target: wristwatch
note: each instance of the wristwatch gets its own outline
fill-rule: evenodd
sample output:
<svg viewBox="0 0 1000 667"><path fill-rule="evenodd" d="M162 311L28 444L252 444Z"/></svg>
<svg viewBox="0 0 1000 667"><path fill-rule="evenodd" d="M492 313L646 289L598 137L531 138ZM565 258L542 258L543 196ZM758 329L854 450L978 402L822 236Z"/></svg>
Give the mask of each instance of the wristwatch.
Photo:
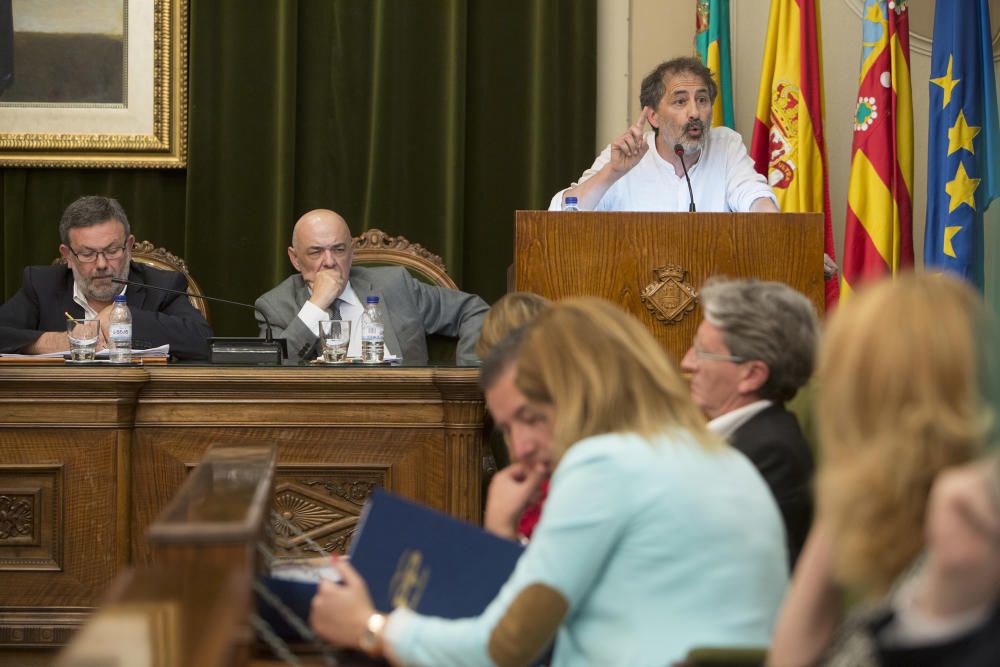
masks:
<svg viewBox="0 0 1000 667"><path fill-rule="evenodd" d="M360 649L370 657L375 658L381 657L383 652L382 650L383 646L382 635L387 620L385 615L375 612L367 619L365 627L358 641Z"/></svg>

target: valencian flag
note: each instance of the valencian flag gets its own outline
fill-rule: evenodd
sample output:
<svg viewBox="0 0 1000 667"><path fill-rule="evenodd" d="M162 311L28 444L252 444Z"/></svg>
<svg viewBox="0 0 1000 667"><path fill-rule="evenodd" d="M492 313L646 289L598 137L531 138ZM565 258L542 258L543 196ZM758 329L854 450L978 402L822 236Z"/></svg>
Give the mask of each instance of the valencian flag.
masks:
<svg viewBox="0 0 1000 667"><path fill-rule="evenodd" d="M824 250L831 258L835 258L830 212L826 149L823 129L824 101L823 97L820 26L815 0L772 0L771 4L754 128L750 151L758 172L763 173L774 190L781 210L788 212L823 212L825 217L824 234ZM840 290L835 278L826 282L826 303L828 307L836 303Z"/></svg>
<svg viewBox="0 0 1000 667"><path fill-rule="evenodd" d="M997 106L988 4L986 0L947 0L937 3L931 64L927 199L927 215L924 258L926 267L943 269L961 276L983 289L983 218L985 210L997 196L1000 183Z"/></svg>
<svg viewBox="0 0 1000 667"><path fill-rule="evenodd" d="M696 49L701 60L711 71L718 89L718 94L713 109L712 125L734 128L731 74L730 43L730 23L729 0L697 0L696 32L695 43Z"/></svg>
<svg viewBox="0 0 1000 667"><path fill-rule="evenodd" d="M905 1L866 0L863 14L861 71L855 118L842 269L844 298L866 280L893 274L913 264L912 222L913 149L913 122L909 54L908 10Z"/></svg>

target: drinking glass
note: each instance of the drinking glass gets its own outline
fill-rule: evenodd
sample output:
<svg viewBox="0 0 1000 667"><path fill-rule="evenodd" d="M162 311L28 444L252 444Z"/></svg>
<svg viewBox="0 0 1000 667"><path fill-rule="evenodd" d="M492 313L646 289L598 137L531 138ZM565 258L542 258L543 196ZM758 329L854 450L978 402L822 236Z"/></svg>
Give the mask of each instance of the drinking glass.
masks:
<svg viewBox="0 0 1000 667"><path fill-rule="evenodd" d="M351 322L346 320L324 320L319 322L323 359L324 363L335 363L342 362L346 359L351 335Z"/></svg>
<svg viewBox="0 0 1000 667"><path fill-rule="evenodd" d="M70 348L70 361L94 361L100 328L99 319L91 318L67 320L67 331Z"/></svg>

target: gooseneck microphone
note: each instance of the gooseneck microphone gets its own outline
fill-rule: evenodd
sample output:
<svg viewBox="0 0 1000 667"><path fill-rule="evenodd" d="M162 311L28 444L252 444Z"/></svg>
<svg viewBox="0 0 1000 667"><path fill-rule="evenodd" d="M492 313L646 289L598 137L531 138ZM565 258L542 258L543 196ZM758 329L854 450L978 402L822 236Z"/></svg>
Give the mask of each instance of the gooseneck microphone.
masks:
<svg viewBox="0 0 1000 667"><path fill-rule="evenodd" d="M683 147L680 143L676 143L673 148L675 154L679 157L687 184L690 199L689 212L696 212L693 194L693 190L684 158L685 151Z"/></svg>
<svg viewBox="0 0 1000 667"><path fill-rule="evenodd" d="M116 278L111 278L112 282L117 284L128 285L191 297L204 300L217 302L249 308L260 314L265 323L265 340L269 343L273 342L273 338L271 324L265 314L253 305L220 298L201 295L159 286Z"/></svg>

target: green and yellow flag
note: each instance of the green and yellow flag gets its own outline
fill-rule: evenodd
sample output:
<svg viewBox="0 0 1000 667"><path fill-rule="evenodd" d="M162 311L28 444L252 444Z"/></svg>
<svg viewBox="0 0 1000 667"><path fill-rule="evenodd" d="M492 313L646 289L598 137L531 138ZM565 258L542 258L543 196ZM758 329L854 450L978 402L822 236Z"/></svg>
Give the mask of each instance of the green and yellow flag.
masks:
<svg viewBox="0 0 1000 667"><path fill-rule="evenodd" d="M724 126L734 128L730 55L730 23L729 0L697 0L697 13L695 46L701 60L711 71L719 92L713 108L712 126Z"/></svg>

